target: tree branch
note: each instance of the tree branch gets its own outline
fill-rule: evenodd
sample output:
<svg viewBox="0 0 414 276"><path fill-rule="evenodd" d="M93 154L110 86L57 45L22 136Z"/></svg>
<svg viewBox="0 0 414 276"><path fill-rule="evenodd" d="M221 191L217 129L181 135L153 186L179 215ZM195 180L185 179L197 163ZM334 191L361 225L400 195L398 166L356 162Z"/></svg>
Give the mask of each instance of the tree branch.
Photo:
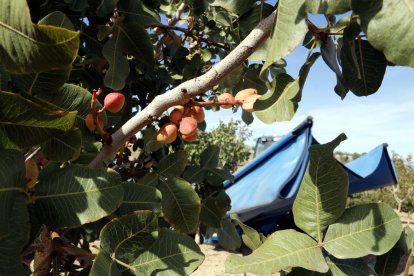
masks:
<svg viewBox="0 0 414 276"><path fill-rule="evenodd" d="M224 79L229 73L245 61L270 35L276 16L276 11L260 22L240 44L222 60L211 69L203 75L187 81L183 83L171 90L161 95L159 95L145 108L134 116L112 135L112 144L104 146L102 150L89 165L90 167L97 168L108 165L112 161L120 147L131 137L152 121L152 118L161 116L164 111L173 106L187 103L192 98L207 91Z"/></svg>

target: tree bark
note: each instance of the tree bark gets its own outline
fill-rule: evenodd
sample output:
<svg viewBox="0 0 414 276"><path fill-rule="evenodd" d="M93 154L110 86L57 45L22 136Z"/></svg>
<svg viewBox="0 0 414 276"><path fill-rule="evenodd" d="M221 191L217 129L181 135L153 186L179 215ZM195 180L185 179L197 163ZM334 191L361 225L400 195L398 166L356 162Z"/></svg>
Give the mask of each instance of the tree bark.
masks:
<svg viewBox="0 0 414 276"><path fill-rule="evenodd" d="M206 92L221 81L233 70L243 63L269 36L272 30L276 16L276 10L272 14L260 22L240 44L222 60L206 73L200 76L185 82L165 93L156 97L147 107L138 113L128 121L118 130L112 136L112 141L111 145L105 145L101 151L89 165L89 167L97 168L107 166L114 158L117 152L125 143L131 137L159 116L170 107L177 105L183 105L195 96Z"/></svg>

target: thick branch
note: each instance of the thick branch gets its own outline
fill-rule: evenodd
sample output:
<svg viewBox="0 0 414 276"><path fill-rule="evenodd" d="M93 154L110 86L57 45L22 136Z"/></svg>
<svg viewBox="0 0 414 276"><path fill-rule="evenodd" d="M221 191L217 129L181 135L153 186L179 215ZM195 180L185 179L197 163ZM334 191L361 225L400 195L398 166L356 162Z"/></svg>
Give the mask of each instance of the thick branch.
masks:
<svg viewBox="0 0 414 276"><path fill-rule="evenodd" d="M203 93L207 91L224 79L229 73L245 61L270 35L274 22L276 14L274 11L270 16L261 21L239 45L222 60L202 76L186 81L173 89L163 94L158 96L144 109L138 113L128 121L117 131L112 136L112 145L105 145L103 149L88 166L96 168L106 166L113 160L119 148L123 146L127 140L153 120L153 118L161 116L164 111L173 106L186 103L195 96Z"/></svg>

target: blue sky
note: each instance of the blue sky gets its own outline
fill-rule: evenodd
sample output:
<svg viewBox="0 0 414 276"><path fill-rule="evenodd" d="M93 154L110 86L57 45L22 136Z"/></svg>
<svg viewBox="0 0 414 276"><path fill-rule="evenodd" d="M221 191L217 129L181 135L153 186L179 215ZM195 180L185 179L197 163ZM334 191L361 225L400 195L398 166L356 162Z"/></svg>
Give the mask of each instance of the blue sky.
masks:
<svg viewBox="0 0 414 276"><path fill-rule="evenodd" d="M288 132L308 116L312 116L314 120L313 135L322 143L330 141L343 131L349 137L336 149L348 152L366 152L382 143L388 143L390 151L405 155L414 152L414 74L413 68L401 67L388 67L381 88L373 95L366 97L356 97L350 92L343 101L335 94L333 89L336 83L336 78L333 72L328 68L320 57L311 69L304 88L302 99L296 114L290 122L274 123L270 125L266 125L256 118L250 128L253 132L253 136L248 145L253 145L254 139L262 135L282 135ZM306 58L307 50L303 47L299 47L286 58L288 65L287 70L290 75L296 77L300 67ZM220 120L226 122L232 119L241 119L241 111L234 114L229 110L221 110L217 112L207 112L208 131L217 126Z"/></svg>

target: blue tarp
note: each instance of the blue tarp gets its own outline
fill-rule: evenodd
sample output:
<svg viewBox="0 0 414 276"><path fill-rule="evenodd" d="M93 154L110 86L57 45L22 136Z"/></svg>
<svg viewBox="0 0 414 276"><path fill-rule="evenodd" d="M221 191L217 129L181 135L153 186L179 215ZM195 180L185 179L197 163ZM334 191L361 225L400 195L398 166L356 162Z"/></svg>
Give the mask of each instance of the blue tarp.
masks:
<svg viewBox="0 0 414 276"><path fill-rule="evenodd" d="M224 186L231 199L232 207L228 214L237 213L243 222L251 222L257 226L269 222L276 223L275 219L291 210L293 203L306 169L309 159L309 148L312 144L319 143L312 137L312 118L308 119L291 132L283 137L241 169L235 173L233 182L225 181ZM360 157L346 164L341 164L348 173L349 181L349 194L365 191L397 183L397 176L392 162L387 151L387 144L382 144Z"/></svg>

